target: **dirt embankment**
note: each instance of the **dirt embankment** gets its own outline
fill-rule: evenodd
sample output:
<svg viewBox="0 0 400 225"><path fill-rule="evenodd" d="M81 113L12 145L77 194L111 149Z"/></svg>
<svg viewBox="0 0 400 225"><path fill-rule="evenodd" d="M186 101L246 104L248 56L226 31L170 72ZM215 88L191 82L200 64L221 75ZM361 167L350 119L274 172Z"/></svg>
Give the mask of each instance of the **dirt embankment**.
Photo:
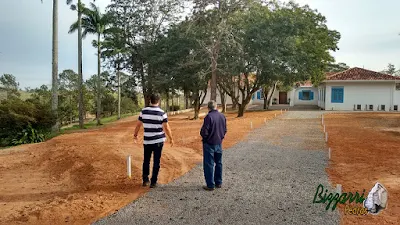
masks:
<svg viewBox="0 0 400 225"><path fill-rule="evenodd" d="M342 184L343 188L343 192L357 192L362 193L365 188L365 197L377 181L381 183L388 189L388 208L378 215L354 216L356 215L345 215L343 208L341 206L341 224L399 224L400 220L400 187L400 114L376 113L353 113L349 114L337 114L327 115L325 118L326 129L329 134L329 146L332 150L332 159L327 170L332 184Z"/></svg>
<svg viewBox="0 0 400 225"><path fill-rule="evenodd" d="M149 189L141 187L141 169L143 154L141 143L134 144L132 137L136 121L129 118L106 127L85 132L79 132L62 135L43 143L20 146L0 151L0 224L87 224L111 213L144 194ZM184 174L202 160L202 152L199 131L203 120L188 120L188 113L170 117L170 121L176 145L172 148L168 143L164 148L160 173L160 183L166 183ZM250 120L255 128L264 124L264 118L269 119L273 118L273 112L249 112L242 118L237 118L235 113L227 113L228 133L223 148L228 148L244 138L250 130ZM132 155L132 180L126 177L126 155Z"/></svg>

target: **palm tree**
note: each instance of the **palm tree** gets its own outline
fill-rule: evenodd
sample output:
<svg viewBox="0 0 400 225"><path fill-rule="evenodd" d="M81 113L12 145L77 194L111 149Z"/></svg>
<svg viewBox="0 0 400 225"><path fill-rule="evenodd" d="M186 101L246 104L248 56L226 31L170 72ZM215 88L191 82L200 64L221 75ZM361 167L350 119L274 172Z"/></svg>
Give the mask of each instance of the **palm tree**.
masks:
<svg viewBox="0 0 400 225"><path fill-rule="evenodd" d="M101 105L100 89L101 79L100 75L101 73L101 37L107 30L109 22L109 17L105 14L101 13L99 8L94 4L90 2L90 8L83 8L82 12L83 16L81 19L81 26L83 29L82 37L86 37L87 34L97 34L97 41L93 41L93 46L98 48L98 66L97 95L97 125L101 125L100 121ZM79 16L77 21L71 25L69 33L71 33L77 30L79 31L79 27L80 23Z"/></svg>
<svg viewBox="0 0 400 225"><path fill-rule="evenodd" d="M102 51L102 56L111 59L111 61L113 61L115 71L116 71L117 79L118 85L117 83L118 91L118 121L121 117L121 69L123 60L123 56L126 52L126 48L122 47L124 46L123 39L120 34L121 30L115 27L108 29L107 36L105 36L105 38L102 43L103 53Z"/></svg>
<svg viewBox="0 0 400 225"><path fill-rule="evenodd" d="M56 122L52 130L54 131L58 131L59 129L58 114L58 0L53 0L53 11L52 32L52 104L52 112L56 119ZM43 0L40 1L43 2Z"/></svg>
<svg viewBox="0 0 400 225"><path fill-rule="evenodd" d="M77 5L73 4L72 5L72 0L66 0L67 5L70 5L71 10L76 11L77 11L78 17L77 25L78 35L78 73L79 81L78 79L79 100L79 125L81 129L84 128L84 115L83 90L83 85L82 64L82 28L81 24L82 18L82 14L84 10L84 4L81 3L81 0L78 0L78 1Z"/></svg>

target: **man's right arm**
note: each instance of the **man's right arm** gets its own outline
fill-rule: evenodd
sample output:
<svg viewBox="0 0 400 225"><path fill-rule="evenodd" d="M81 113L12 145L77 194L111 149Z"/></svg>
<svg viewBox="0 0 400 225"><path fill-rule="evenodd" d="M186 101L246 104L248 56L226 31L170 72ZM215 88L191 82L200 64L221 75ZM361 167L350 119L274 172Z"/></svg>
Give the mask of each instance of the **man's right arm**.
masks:
<svg viewBox="0 0 400 225"><path fill-rule="evenodd" d="M224 133L226 136L227 130L227 125L226 118L224 115L224 126L225 130L224 128Z"/></svg>

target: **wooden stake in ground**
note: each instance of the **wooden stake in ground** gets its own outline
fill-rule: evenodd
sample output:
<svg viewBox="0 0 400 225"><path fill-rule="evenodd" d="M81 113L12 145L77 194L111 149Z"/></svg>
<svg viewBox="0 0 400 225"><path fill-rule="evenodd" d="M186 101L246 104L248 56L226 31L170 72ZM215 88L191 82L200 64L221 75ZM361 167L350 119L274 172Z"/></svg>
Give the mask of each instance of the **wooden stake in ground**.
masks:
<svg viewBox="0 0 400 225"><path fill-rule="evenodd" d="M328 132L326 132L325 135L325 141L328 142Z"/></svg>
<svg viewBox="0 0 400 225"><path fill-rule="evenodd" d="M264 122L266 125L266 118L264 118Z"/></svg>
<svg viewBox="0 0 400 225"><path fill-rule="evenodd" d="M130 154L127 158L127 175L129 178L130 180L131 178L131 157Z"/></svg>
<svg viewBox="0 0 400 225"><path fill-rule="evenodd" d="M250 125L251 129L253 129L253 124L251 120Z"/></svg>

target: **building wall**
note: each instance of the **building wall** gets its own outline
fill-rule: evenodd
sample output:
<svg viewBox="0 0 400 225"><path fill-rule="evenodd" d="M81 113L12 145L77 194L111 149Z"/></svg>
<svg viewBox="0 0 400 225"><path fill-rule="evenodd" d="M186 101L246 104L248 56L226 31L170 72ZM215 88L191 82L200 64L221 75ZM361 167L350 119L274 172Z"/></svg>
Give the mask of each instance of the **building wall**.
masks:
<svg viewBox="0 0 400 225"><path fill-rule="evenodd" d="M264 100L264 98L262 94L260 99L257 98L257 92L258 92L262 91L260 90L253 94L254 98L252 98L252 103L255 104L263 104ZM272 105L274 99L276 98L276 103L279 104L279 90L275 90L272 96L272 101L271 99L270 105ZM292 90L287 92L287 98L293 99L293 94L295 90ZM291 99L290 105L292 106L293 102Z"/></svg>
<svg viewBox="0 0 400 225"><path fill-rule="evenodd" d="M326 88L325 84L321 84L318 88L318 105L320 108L325 109L325 100Z"/></svg>
<svg viewBox="0 0 400 225"><path fill-rule="evenodd" d="M312 87L298 87L300 88L296 88L294 94L294 105L318 105L318 88ZM299 92L304 91L302 90L307 90L312 92L313 94L313 100L301 100L299 97Z"/></svg>
<svg viewBox="0 0 400 225"><path fill-rule="evenodd" d="M400 90L396 90L396 84L393 89L393 105L397 105L400 112ZM398 84L399 88L397 89L400 89L400 81L398 81Z"/></svg>
<svg viewBox="0 0 400 225"><path fill-rule="evenodd" d="M361 104L361 109L364 110L366 105L374 105L373 110L376 111L379 105L385 105L385 111L389 111L391 107L393 110L393 103L400 105L400 91L395 91L395 82L379 82L381 81L374 82L368 81L370 82L330 82L326 84L326 95L325 110L354 110L354 105ZM344 87L343 99L343 103L331 103L332 93L332 87Z"/></svg>

